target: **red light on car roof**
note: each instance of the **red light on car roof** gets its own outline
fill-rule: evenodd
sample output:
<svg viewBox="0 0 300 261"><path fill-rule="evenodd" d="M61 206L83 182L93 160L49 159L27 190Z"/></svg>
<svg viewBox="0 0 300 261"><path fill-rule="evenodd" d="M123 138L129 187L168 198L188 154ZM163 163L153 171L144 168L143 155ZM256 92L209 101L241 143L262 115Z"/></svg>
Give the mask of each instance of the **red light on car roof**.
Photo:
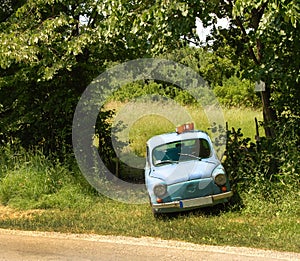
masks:
<svg viewBox="0 0 300 261"><path fill-rule="evenodd" d="M194 123L188 123L184 124L180 126L176 127L176 131L179 135L180 134L184 132L194 130Z"/></svg>

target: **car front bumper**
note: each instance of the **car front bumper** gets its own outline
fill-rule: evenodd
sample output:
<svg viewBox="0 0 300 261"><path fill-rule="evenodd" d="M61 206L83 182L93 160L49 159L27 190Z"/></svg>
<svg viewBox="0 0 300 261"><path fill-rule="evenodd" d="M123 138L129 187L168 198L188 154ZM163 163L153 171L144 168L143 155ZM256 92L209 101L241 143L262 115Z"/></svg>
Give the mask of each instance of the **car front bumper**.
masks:
<svg viewBox="0 0 300 261"><path fill-rule="evenodd" d="M160 209L177 208L181 209L185 208L189 208L205 206L214 205L215 202L221 200L231 197L233 194L234 193L232 191L226 192L218 194L208 196L182 200L172 201L173 202L159 203L152 204L153 209Z"/></svg>

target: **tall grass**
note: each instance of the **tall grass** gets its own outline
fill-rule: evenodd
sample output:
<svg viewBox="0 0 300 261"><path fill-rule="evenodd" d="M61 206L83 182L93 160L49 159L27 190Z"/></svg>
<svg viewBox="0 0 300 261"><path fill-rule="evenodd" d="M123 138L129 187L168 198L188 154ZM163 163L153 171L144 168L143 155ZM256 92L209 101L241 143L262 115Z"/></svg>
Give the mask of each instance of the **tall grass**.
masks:
<svg viewBox="0 0 300 261"><path fill-rule="evenodd" d="M87 183L79 172L76 167L72 170L67 165L62 165L59 161L55 161L48 159L39 151L27 152L19 148L17 152L8 148L2 148L1 159L0 194L0 204L26 209L29 208L51 208L56 207L58 208L73 207L80 202L84 203L84 199L83 189L90 189Z"/></svg>
<svg viewBox="0 0 300 261"><path fill-rule="evenodd" d="M175 131L176 126L172 123L172 119L176 118L177 122L184 123L186 118L181 110L179 111L174 110L172 113L165 113L166 109L166 105L162 103L161 104L157 103L159 110L157 111L148 107L150 105L147 102L143 103L138 102L136 110L143 111L143 117L137 118L133 125L131 126L129 134L130 146L130 150L140 156L145 156L145 144L148 139L155 135ZM258 109L246 108L222 108L221 111L224 116L224 121L228 123L229 128L241 128L245 136L254 139L256 134L255 119L256 117L258 121L262 121L262 111ZM180 106L195 124L197 128L209 132L210 125L209 122L210 113L209 109L204 112L203 108L192 105L190 106ZM106 105L108 109L114 110L117 116L115 120L122 120L123 124L125 124L132 121L133 113L133 109L128 111L128 107L124 103L118 102L112 102ZM170 119L163 115L171 115ZM124 138L123 136L119 136L120 140ZM262 129L260 135L264 135Z"/></svg>

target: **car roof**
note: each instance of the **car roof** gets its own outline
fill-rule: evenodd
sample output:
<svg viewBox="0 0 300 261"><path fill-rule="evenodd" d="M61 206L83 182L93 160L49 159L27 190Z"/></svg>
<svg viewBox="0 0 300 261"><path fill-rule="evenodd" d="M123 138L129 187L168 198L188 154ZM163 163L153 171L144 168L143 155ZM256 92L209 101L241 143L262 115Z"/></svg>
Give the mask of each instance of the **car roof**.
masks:
<svg viewBox="0 0 300 261"><path fill-rule="evenodd" d="M168 143L177 141L190 139L201 138L211 141L207 133L203 131L199 130L193 130L191 131L186 131L180 134L176 132L167 133L159 135L154 136L147 141L147 145L151 148L157 147L157 146Z"/></svg>

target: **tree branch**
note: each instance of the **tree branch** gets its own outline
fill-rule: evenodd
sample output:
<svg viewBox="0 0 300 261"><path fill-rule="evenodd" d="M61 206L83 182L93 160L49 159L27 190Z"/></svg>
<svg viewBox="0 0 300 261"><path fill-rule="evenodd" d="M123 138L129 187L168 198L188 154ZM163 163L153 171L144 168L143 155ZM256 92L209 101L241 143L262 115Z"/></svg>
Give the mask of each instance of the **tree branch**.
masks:
<svg viewBox="0 0 300 261"><path fill-rule="evenodd" d="M243 23L240 17L238 15L235 20L236 20L236 23L240 28L244 39L249 43L249 38L245 28L243 25ZM260 64L260 62L258 58L256 56L252 47L250 46L249 45L248 50L250 55L254 62L258 65ZM229 4L233 7L233 5L232 0L228 0Z"/></svg>

